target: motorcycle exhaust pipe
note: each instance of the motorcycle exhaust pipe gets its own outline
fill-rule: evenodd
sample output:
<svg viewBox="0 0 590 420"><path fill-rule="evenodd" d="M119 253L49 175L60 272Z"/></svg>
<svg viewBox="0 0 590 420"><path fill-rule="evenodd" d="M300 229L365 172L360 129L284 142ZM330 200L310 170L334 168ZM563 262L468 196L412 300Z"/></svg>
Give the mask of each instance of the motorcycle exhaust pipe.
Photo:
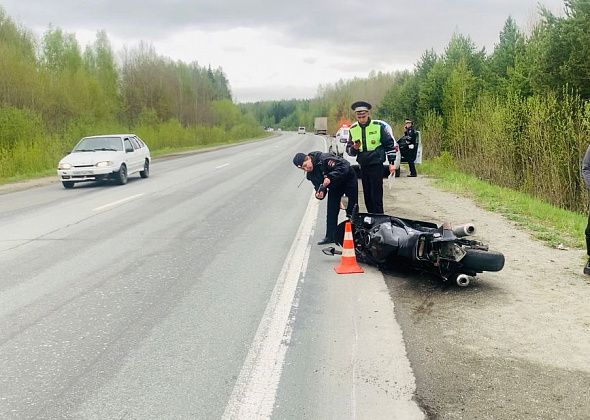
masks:
<svg viewBox="0 0 590 420"><path fill-rule="evenodd" d="M462 225L458 226L453 229L453 234L454 232L455 236L460 237L469 236L474 234L476 230L474 225L470 223L469 223Z"/></svg>
<svg viewBox="0 0 590 420"><path fill-rule="evenodd" d="M469 276L465 274L459 274L456 279L456 282L459 287L467 287L469 284L471 279L470 276Z"/></svg>

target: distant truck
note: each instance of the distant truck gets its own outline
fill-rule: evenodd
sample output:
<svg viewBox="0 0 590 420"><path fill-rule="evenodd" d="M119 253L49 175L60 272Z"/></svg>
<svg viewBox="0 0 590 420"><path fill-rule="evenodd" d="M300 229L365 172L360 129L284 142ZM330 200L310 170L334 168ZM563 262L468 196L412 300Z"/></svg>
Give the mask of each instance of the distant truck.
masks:
<svg viewBox="0 0 590 420"><path fill-rule="evenodd" d="M314 123L314 131L316 135L320 134L327 135L328 125L327 117L316 117Z"/></svg>

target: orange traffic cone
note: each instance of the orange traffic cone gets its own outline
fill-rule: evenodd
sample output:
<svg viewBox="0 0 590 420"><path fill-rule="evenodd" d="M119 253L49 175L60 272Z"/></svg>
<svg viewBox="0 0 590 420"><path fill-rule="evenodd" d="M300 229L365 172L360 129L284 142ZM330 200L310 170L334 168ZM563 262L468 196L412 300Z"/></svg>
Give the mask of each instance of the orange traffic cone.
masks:
<svg viewBox="0 0 590 420"><path fill-rule="evenodd" d="M353 240L352 230L350 221L347 221L345 225L345 231L343 243L343 248L341 261L340 265L334 268L338 274L364 273L364 270L357 264L356 259Z"/></svg>

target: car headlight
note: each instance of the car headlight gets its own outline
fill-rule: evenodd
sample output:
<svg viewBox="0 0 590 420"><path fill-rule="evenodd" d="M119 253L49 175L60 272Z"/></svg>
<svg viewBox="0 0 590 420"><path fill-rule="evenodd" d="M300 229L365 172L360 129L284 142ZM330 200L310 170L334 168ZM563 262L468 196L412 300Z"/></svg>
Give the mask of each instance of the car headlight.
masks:
<svg viewBox="0 0 590 420"><path fill-rule="evenodd" d="M101 161L96 163L95 166L100 168L101 167L106 167L114 165L112 161Z"/></svg>
<svg viewBox="0 0 590 420"><path fill-rule="evenodd" d="M72 167L72 165L68 163L60 163L58 167L58 169L65 170L71 169Z"/></svg>

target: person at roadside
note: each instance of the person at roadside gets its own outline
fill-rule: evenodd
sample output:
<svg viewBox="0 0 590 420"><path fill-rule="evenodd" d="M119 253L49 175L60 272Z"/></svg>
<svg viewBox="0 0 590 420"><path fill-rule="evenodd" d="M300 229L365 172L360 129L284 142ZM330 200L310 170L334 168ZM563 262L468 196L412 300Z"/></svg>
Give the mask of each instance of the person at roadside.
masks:
<svg viewBox="0 0 590 420"><path fill-rule="evenodd" d="M417 153L417 134L413 126L412 120L406 119L404 125L404 135L399 141L401 151L405 159L408 163L409 171L408 177L416 177L417 175L415 165L415 161Z"/></svg>
<svg viewBox="0 0 590 420"><path fill-rule="evenodd" d="M346 195L348 199L348 204L346 210L347 217L351 217L354 207L358 202L358 181L355 171L345 159L330 153L323 153L319 151L312 151L307 154L301 153L297 153L293 159L293 164L299 168L306 172L306 177L313 185L315 189L315 197L320 200L323 200L327 193L328 201L327 205L326 228L326 235L317 245L323 245L335 242L335 237L338 220L338 216L342 196Z"/></svg>
<svg viewBox="0 0 590 420"><path fill-rule="evenodd" d="M585 154L582 164L581 174L584 181L587 187L590 188L590 145L589 145ZM585 230L585 236L588 260L583 270L584 274L590 275L590 210L589 212L588 221L587 226Z"/></svg>
<svg viewBox="0 0 590 420"><path fill-rule="evenodd" d="M395 159L394 166L395 164L395 171L399 170L401 158L401 152L398 156L399 148L399 146L393 133L393 130L390 124L383 120L381 120L373 119L373 121L381 123L385 125L387 131L391 137L393 141L394 145Z"/></svg>
<svg viewBox="0 0 590 420"><path fill-rule="evenodd" d="M349 138L346 149L349 156L355 156L360 168L364 199L366 208L369 213L383 213L383 163L387 156L390 174L395 172L395 157L394 140L382 122L371 120L370 116L371 104L364 101L356 101L350 107L354 111L357 121L349 128Z"/></svg>

